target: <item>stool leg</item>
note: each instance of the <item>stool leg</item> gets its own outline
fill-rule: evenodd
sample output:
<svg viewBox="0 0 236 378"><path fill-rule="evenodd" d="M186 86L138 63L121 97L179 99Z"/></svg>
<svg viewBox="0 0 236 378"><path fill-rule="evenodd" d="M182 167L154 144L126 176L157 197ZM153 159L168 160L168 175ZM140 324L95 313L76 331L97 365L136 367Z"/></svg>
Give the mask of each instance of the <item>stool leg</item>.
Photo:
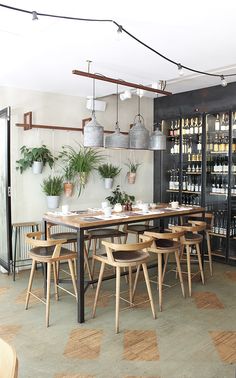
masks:
<svg viewBox="0 0 236 378"><path fill-rule="evenodd" d="M162 283L164 281L164 277L166 272L167 265L169 256L169 253L168 253L163 256L165 256L164 269L163 267L162 278Z"/></svg>
<svg viewBox="0 0 236 378"><path fill-rule="evenodd" d="M32 260L32 264L31 269L29 281L28 285L26 298L25 307L26 311L28 309L29 299L32 286L33 280L35 269L36 261L34 260Z"/></svg>
<svg viewBox="0 0 236 378"><path fill-rule="evenodd" d="M181 286L183 297L185 297L185 292L183 280L181 268L179 257L179 254L177 250L175 253L175 255L176 263L179 276Z"/></svg>
<svg viewBox="0 0 236 378"><path fill-rule="evenodd" d="M120 296L120 267L117 266L116 269L116 308L115 323L116 333L119 333L119 314Z"/></svg>
<svg viewBox="0 0 236 378"><path fill-rule="evenodd" d="M68 261L67 259L68 263L70 272L73 286L76 298L76 300L78 300L77 289L75 277L74 270L73 266L72 261L70 258Z"/></svg>
<svg viewBox="0 0 236 378"><path fill-rule="evenodd" d="M208 252L209 264L211 277L213 274L212 258L211 250L210 235L209 236L208 232L206 232L207 248Z"/></svg>
<svg viewBox="0 0 236 378"><path fill-rule="evenodd" d="M148 273L147 267L145 262L144 264L143 262L142 266L144 274L146 285L151 306L152 314L153 314L153 318L156 319L156 315L153 299L151 289Z"/></svg>
<svg viewBox="0 0 236 378"><path fill-rule="evenodd" d="M88 252L86 246L84 246L84 258L86 267L87 267L89 278L90 280L94 279L92 277L92 274L90 268L88 257Z"/></svg>
<svg viewBox="0 0 236 378"><path fill-rule="evenodd" d="M132 267L129 267L129 297L130 305L132 308L133 304L133 299L132 284Z"/></svg>
<svg viewBox="0 0 236 378"><path fill-rule="evenodd" d="M100 269L98 281L96 291L94 302L92 314L92 318L94 318L96 313L96 308L98 299L101 286L103 276L105 265L105 263L103 262L101 263L101 267Z"/></svg>
<svg viewBox="0 0 236 378"><path fill-rule="evenodd" d="M163 280L162 275L162 256L159 252L158 254L158 283L159 299L159 310L162 311L162 284Z"/></svg>
<svg viewBox="0 0 236 378"><path fill-rule="evenodd" d="M190 298L191 296L192 291L191 278L191 265L190 254L190 250L189 245L186 245L186 250L187 256L186 254L187 260L187 264L188 278L189 294Z"/></svg>
<svg viewBox="0 0 236 378"><path fill-rule="evenodd" d="M92 273L92 277L94 277L95 267L95 261L94 257L96 254L96 243L97 243L96 239L93 239L93 243L92 258L92 264L91 269Z"/></svg>
<svg viewBox="0 0 236 378"><path fill-rule="evenodd" d="M198 261L201 275L202 282L203 284L205 283L204 280L204 276L202 262L201 257L200 248L199 244L196 244L196 248L198 257Z"/></svg>
<svg viewBox="0 0 236 378"><path fill-rule="evenodd" d="M134 301L134 297L136 290L137 285L140 269L140 264L139 266L138 264L137 269L134 282L133 289L133 299Z"/></svg>
<svg viewBox="0 0 236 378"><path fill-rule="evenodd" d="M46 327L50 326L49 325L49 320L50 304L50 292L51 276L51 263L47 263L47 286L46 303Z"/></svg>
<svg viewBox="0 0 236 378"><path fill-rule="evenodd" d="M57 271L56 262L53 262L53 269L54 283L55 297L58 302L58 285L57 287L58 282L57 275Z"/></svg>

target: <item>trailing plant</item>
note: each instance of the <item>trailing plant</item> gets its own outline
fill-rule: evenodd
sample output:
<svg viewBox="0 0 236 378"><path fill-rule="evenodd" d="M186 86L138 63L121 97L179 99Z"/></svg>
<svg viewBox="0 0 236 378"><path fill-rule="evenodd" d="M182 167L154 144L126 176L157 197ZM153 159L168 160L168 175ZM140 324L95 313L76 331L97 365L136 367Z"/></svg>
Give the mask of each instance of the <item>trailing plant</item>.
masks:
<svg viewBox="0 0 236 378"><path fill-rule="evenodd" d="M98 171L102 178L113 178L117 176L121 172L121 168L118 167L111 164L106 163L104 164L103 164L98 167Z"/></svg>
<svg viewBox="0 0 236 378"><path fill-rule="evenodd" d="M129 172L134 173L136 173L138 168L141 164L142 163L136 163L132 162L129 158L128 161L129 159L129 163L124 164L129 168Z"/></svg>
<svg viewBox="0 0 236 378"><path fill-rule="evenodd" d="M50 150L45 146L47 145L43 145L40 147L36 147L30 148L25 146L25 145L20 148L20 152L22 156L22 158L16 161L17 166L16 167L17 171L19 169L21 174L26 170L31 167L33 166L34 161L41 162L42 162L44 167L47 163L51 169L56 159L52 154Z"/></svg>
<svg viewBox="0 0 236 378"><path fill-rule="evenodd" d="M105 198L109 201L109 203L112 205L116 205L114 204L119 203L123 205L127 203L128 202L134 203L135 199L135 196L127 194L125 191L121 191L120 186L121 185L117 185L117 186L112 192L113 195L111 195Z"/></svg>
<svg viewBox="0 0 236 378"><path fill-rule="evenodd" d="M63 190L63 176L54 176L52 177L51 175L47 178L43 180L43 184L41 186L44 193L48 196L59 196L62 194Z"/></svg>

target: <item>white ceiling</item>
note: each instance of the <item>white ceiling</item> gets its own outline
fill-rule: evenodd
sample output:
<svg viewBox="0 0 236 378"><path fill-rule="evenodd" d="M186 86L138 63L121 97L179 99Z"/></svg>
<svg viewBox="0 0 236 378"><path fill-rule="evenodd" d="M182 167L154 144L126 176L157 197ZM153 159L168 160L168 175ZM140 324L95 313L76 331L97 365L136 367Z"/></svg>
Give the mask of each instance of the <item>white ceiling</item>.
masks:
<svg viewBox="0 0 236 378"><path fill-rule="evenodd" d="M0 85L9 86L74 95L85 96L91 95L92 83L90 79L72 75L72 69L87 70L87 59L93 60L90 71L146 85L161 80L167 80L167 91L179 92L219 84L219 79L184 72L184 77L179 77L176 66L172 65L125 35L118 41L115 24L108 23L97 23L61 20L39 17L39 21L32 21L30 15L20 13L0 7L0 45L1 49L0 68ZM5 0L5 4L37 12L88 18L107 18L115 20L131 33L163 54L176 61L199 70L206 70L225 74L236 72L236 52L235 45L236 29L235 25L236 5L235 0L216 1L164 0L129 1L93 0L85 1L71 0L67 1L55 0ZM115 92L114 84L96 82L96 96L103 96ZM236 77L232 77L226 81L235 81Z"/></svg>

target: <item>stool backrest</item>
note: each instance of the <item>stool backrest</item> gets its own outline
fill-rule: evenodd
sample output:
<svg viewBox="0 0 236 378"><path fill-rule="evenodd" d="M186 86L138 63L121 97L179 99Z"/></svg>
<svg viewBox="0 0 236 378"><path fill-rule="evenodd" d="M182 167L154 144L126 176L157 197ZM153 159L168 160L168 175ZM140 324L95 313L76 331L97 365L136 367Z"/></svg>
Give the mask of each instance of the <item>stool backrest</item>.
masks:
<svg viewBox="0 0 236 378"><path fill-rule="evenodd" d="M34 247L48 247L55 246L53 253L51 257L54 258L59 257L60 255L61 248L62 244L66 243L67 240L65 239L51 240L53 239L43 240L41 239L42 235L42 232L30 232L32 233L27 233L25 237L27 243L33 246Z"/></svg>
<svg viewBox="0 0 236 378"><path fill-rule="evenodd" d="M106 241L102 241L102 243L105 247L107 255L108 261L110 262L114 262L113 252L118 251L125 251L123 252L132 251L138 251L142 250L146 252L147 252L147 249L152 245L153 241L153 239L149 237L148 240L147 240L143 242L130 244L124 244L118 243L120 244L111 243Z"/></svg>
<svg viewBox="0 0 236 378"><path fill-rule="evenodd" d="M0 337L0 377L3 378L17 378L18 376L18 362L17 358L16 353L12 346L10 345L2 339Z"/></svg>

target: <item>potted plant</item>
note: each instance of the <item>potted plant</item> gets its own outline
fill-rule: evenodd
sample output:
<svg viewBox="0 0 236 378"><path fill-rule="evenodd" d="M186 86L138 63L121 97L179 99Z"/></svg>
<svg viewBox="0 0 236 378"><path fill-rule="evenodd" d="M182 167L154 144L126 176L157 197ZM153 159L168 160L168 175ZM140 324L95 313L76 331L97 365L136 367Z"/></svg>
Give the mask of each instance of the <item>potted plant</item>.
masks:
<svg viewBox="0 0 236 378"><path fill-rule="evenodd" d="M67 158L70 163L71 168L75 174L78 174L79 184L79 196L82 190L85 186L87 182L88 177L92 170L97 169L99 164L103 161L103 155L101 155L100 151L90 148L79 145L79 149L77 150L70 146L63 146L62 149L63 156Z"/></svg>
<svg viewBox="0 0 236 378"><path fill-rule="evenodd" d="M106 163L104 164L103 164L98 167L98 171L101 177L104 178L105 188L107 189L111 189L113 185L114 178L120 173L121 169L121 168L118 167L111 164Z"/></svg>
<svg viewBox="0 0 236 378"><path fill-rule="evenodd" d="M135 200L135 196L127 194L125 191L121 191L120 186L121 185L117 185L117 187L112 191L112 195L106 197L110 204L114 206L117 204L125 205L128 203L132 204Z"/></svg>
<svg viewBox="0 0 236 378"><path fill-rule="evenodd" d="M33 174L37 174L42 173L43 166L44 167L48 163L51 169L53 165L55 160L50 150L45 146L47 145L43 145L40 147L36 147L30 148L25 146L25 145L20 148L20 153L21 151L22 158L16 161L17 165L16 167L17 171L19 169L21 174L27 169L32 167Z"/></svg>
<svg viewBox="0 0 236 378"><path fill-rule="evenodd" d="M129 169L129 171L127 173L128 183L130 184L134 184L136 179L136 173L138 168L141 164L142 163L138 163L132 162L129 158L129 163L125 164Z"/></svg>
<svg viewBox="0 0 236 378"><path fill-rule="evenodd" d="M46 194L47 198L47 204L49 209L55 209L59 207L59 203L60 195L62 194L63 190L63 176L54 176L52 177L51 175L49 176L43 180L43 184L41 186L44 193Z"/></svg>
<svg viewBox="0 0 236 378"><path fill-rule="evenodd" d="M74 184L75 173L73 169L70 165L70 164L65 167L63 167L64 175L64 185L63 183L64 189L64 193L66 197L68 197L72 196L73 192Z"/></svg>

